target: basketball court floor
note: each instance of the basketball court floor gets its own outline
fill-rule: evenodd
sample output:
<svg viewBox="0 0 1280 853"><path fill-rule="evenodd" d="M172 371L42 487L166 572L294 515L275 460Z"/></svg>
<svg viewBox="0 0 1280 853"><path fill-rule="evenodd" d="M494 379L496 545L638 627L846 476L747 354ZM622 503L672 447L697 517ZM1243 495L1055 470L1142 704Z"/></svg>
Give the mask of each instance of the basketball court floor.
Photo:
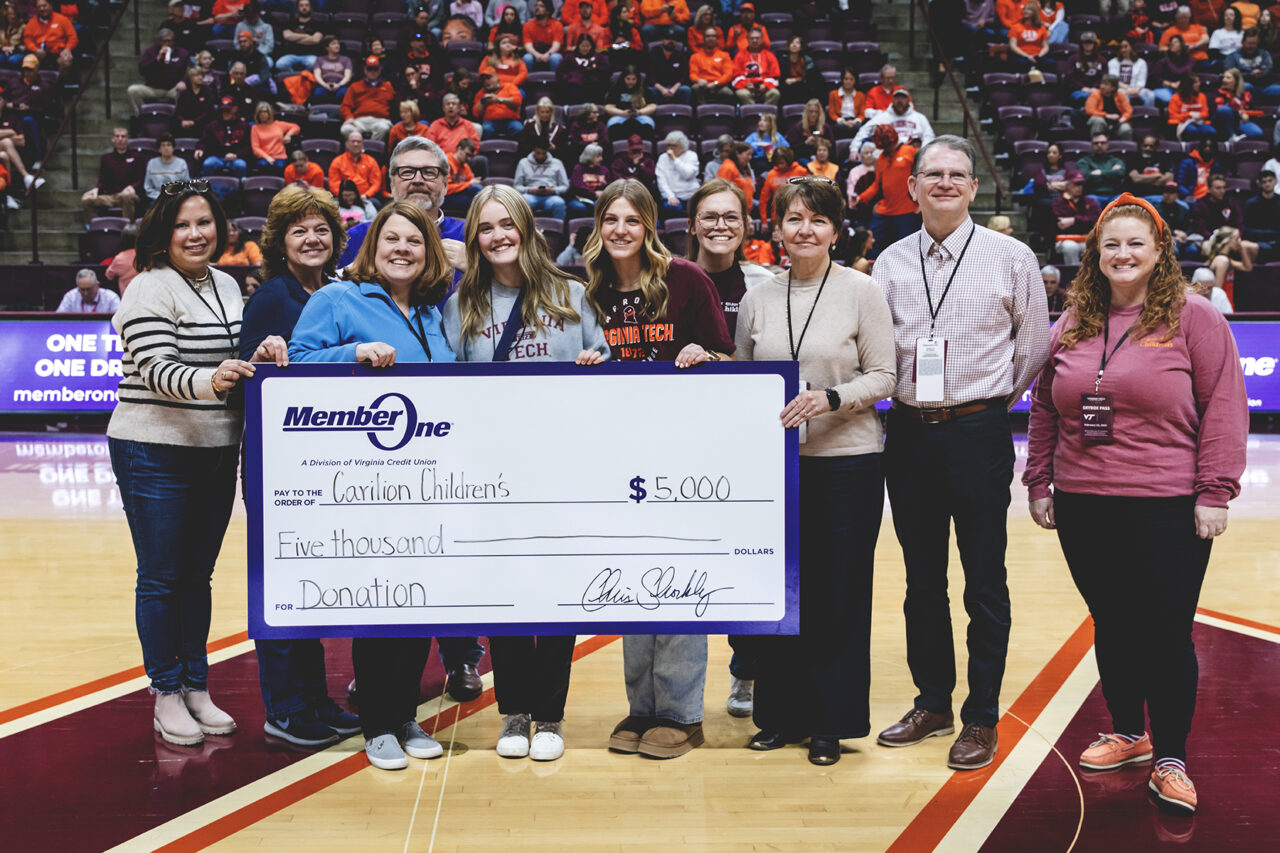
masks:
<svg viewBox="0 0 1280 853"><path fill-rule="evenodd" d="M102 436L0 435L0 795L0 849L11 851L192 850L419 851L1020 851L1276 850L1280 811L1275 807L1280 747L1280 436L1251 436L1243 496L1233 503L1229 530L1215 545L1195 632L1202 677L1188 768L1201 793L1194 818L1163 813L1148 796L1144 765L1103 775L1083 771L1074 763L1079 751L1108 726L1092 653L1092 628L1052 534L1035 527L1026 513L1025 490L1014 486L1008 561L1014 620L995 763L982 771L955 774L945 767L949 738L891 751L867 739L845 741L842 761L825 769L808 764L803 746L761 754L743 748L755 728L726 714L729 648L723 637L712 637L706 696L706 745L677 760L657 761L607 752L608 732L627 713L619 637L579 637L565 726L566 755L554 763L502 759L493 751L501 723L490 691L462 706L441 697L443 674L434 658L424 682L419 717L446 747L446 756L393 774L369 768L358 736L321 752L300 751L265 736L255 657L246 635L245 518L238 504L214 576L211 691L240 724L239 733L192 748L170 746L155 736L133 620L134 556ZM914 693L905 661L902 560L886 508L878 549L873 636L872 727L876 732L905 713ZM331 694L343 702L351 671L348 640L327 641ZM959 562L952 552L953 616L964 673Z"/></svg>

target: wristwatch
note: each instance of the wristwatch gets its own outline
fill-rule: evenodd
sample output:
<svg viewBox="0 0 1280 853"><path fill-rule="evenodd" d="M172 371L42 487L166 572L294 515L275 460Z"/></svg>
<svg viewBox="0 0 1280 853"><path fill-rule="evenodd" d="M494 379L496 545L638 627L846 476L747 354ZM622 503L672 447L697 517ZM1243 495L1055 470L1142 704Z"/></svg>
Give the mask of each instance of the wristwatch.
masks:
<svg viewBox="0 0 1280 853"><path fill-rule="evenodd" d="M841 400L838 392L831 388L827 388L825 391L831 411L837 411L841 405Z"/></svg>

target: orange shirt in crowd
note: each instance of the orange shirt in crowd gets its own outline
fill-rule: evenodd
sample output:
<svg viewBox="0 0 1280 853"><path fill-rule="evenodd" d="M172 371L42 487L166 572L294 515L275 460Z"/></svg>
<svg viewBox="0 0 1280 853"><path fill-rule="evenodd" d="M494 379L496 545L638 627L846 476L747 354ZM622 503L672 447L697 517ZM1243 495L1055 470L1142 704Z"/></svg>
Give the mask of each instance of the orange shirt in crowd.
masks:
<svg viewBox="0 0 1280 853"><path fill-rule="evenodd" d="M710 56L704 48L691 55L689 61L689 76L692 83L702 79L716 86L727 86L733 77L734 65L732 58L724 50L716 49Z"/></svg>
<svg viewBox="0 0 1280 853"><path fill-rule="evenodd" d="M431 127L426 123L419 120L412 129L406 129L403 122L398 122L393 126L388 135L387 146L387 151L393 151L398 144L406 138L410 136L420 136L426 138Z"/></svg>
<svg viewBox="0 0 1280 853"><path fill-rule="evenodd" d="M251 129L251 146L253 153L256 157L270 160L280 160L288 158L283 137L287 135L297 138L301 130L298 125L280 120L275 120L266 124L254 124Z"/></svg>
<svg viewBox="0 0 1280 853"><path fill-rule="evenodd" d="M425 136L437 144L447 155L456 150L458 142L463 138L473 139L478 149L481 140L473 122L465 118L460 118L454 126L450 127L446 119L440 118L431 123Z"/></svg>
<svg viewBox="0 0 1280 853"><path fill-rule="evenodd" d="M755 189L753 181L743 176L736 163L732 158L725 159L717 172L718 177L726 180L740 187L746 196L748 207L752 204Z"/></svg>
<svg viewBox="0 0 1280 853"><path fill-rule="evenodd" d="M770 170L764 179L762 188L760 192L760 218L763 224L767 224L771 217L772 200L776 191L792 177L804 177L810 174L805 168L794 162L785 170L780 170L777 166Z"/></svg>
<svg viewBox="0 0 1280 853"><path fill-rule="evenodd" d="M78 36L70 20L64 15L53 11L48 22L41 22L37 16L33 16L26 24L23 43L28 53L34 53L42 47L47 54L56 54L65 49L74 50L78 45Z"/></svg>
<svg viewBox="0 0 1280 853"><path fill-rule="evenodd" d="M354 160L349 152L344 151L333 160L329 172L329 190L337 198L342 180L352 180L362 198L369 198L380 193L383 181L383 172L375 159L367 153L362 153L358 161Z"/></svg>
<svg viewBox="0 0 1280 853"><path fill-rule="evenodd" d="M1041 26L1037 28L1028 27L1019 23L1010 29L1010 34L1016 46L1025 53L1031 56L1040 56L1048 41L1049 35L1047 28Z"/></svg>
<svg viewBox="0 0 1280 853"><path fill-rule="evenodd" d="M478 93L473 103L473 113L478 121L518 120L521 116L520 112L523 100L519 90L514 86L504 84L495 92L490 93L483 90ZM492 95L504 99L513 99L513 105L496 103L484 106L481 101L486 95Z"/></svg>
<svg viewBox="0 0 1280 853"><path fill-rule="evenodd" d="M838 86L829 93L828 102L828 117L834 122L839 121L841 117L845 92ZM855 90L853 98L854 115L860 119L864 118L866 106L866 95Z"/></svg>
<svg viewBox="0 0 1280 853"><path fill-rule="evenodd" d="M1189 48L1203 40L1208 34L1204 27L1196 23L1190 23L1185 29L1181 29L1175 24L1166 29L1160 39L1159 46L1162 50L1166 50L1173 35L1181 35ZM1197 61L1204 61L1209 59L1207 51L1202 47L1191 51L1191 57Z"/></svg>
<svg viewBox="0 0 1280 853"><path fill-rule="evenodd" d="M1092 117L1100 117L1105 115L1103 100L1100 90L1096 88L1091 91L1086 101L1085 108L1086 115ZM1114 96L1116 105L1122 122L1128 122L1132 116L1133 111L1130 102L1123 92L1117 91Z"/></svg>
<svg viewBox="0 0 1280 853"><path fill-rule="evenodd" d="M771 266L775 264L775 256L770 243L764 240L756 239L751 239L744 244L743 248L744 258L748 261L762 265Z"/></svg>
<svg viewBox="0 0 1280 853"><path fill-rule="evenodd" d="M522 33L523 43L549 46L558 41L564 47L564 28L560 21L549 17L544 23L540 23L536 18L531 18L523 24Z"/></svg>
<svg viewBox="0 0 1280 853"><path fill-rule="evenodd" d="M892 103L892 90L886 91L883 86L877 83L866 94L864 107L864 111L882 111L888 109Z"/></svg>
<svg viewBox="0 0 1280 853"><path fill-rule="evenodd" d="M387 80L380 80L377 85L372 85L363 77L350 84L340 106L339 112L342 118L346 120L364 116L391 119L391 106L396 97L395 87Z"/></svg>
<svg viewBox="0 0 1280 853"><path fill-rule="evenodd" d="M582 0L566 0L560 11L560 20L567 27L580 23L582 19L580 7ZM606 25L609 19L609 4L604 0L585 0L592 5L592 20L594 25ZM571 38L568 44L571 46L575 41Z"/></svg>
<svg viewBox="0 0 1280 853"><path fill-rule="evenodd" d="M700 32L697 28L689 27L687 35L687 40L691 54L702 50L705 42L705 27ZM719 26L715 26L719 44L724 44L724 32Z"/></svg>
<svg viewBox="0 0 1280 853"><path fill-rule="evenodd" d="M907 186L917 150L913 145L900 145L892 153L883 152L877 161L874 183L858 196L859 204L869 204L879 196L879 201L874 209L875 213L890 216L916 213L919 209L910 196Z"/></svg>
<svg viewBox="0 0 1280 853"><path fill-rule="evenodd" d="M572 52L580 38L584 34L592 38L595 48L599 52L607 52L612 45L612 37L608 28L595 23L593 18L593 23L588 27L583 25L581 21L569 25L567 29L567 39L564 52Z"/></svg>
<svg viewBox="0 0 1280 853"><path fill-rule="evenodd" d="M300 180L310 186L324 189L325 177L323 169L316 163L308 161L307 166L303 173L299 174L295 163L291 163L285 167L283 175L286 184L291 184Z"/></svg>
<svg viewBox="0 0 1280 853"><path fill-rule="evenodd" d="M527 67L521 58L514 56L506 60L495 60L490 56L486 56L479 67L478 76L496 74L502 83L519 87L523 85L527 79L529 74Z"/></svg>
<svg viewBox="0 0 1280 853"><path fill-rule="evenodd" d="M1186 102L1176 91L1168 105L1169 124L1177 126L1193 118L1206 118L1209 114L1206 96L1202 93L1197 94L1190 102Z"/></svg>
<svg viewBox="0 0 1280 853"><path fill-rule="evenodd" d="M1247 29L1255 27L1261 11L1260 5L1252 2L1234 2L1229 5L1233 7L1240 13L1242 29Z"/></svg>
<svg viewBox="0 0 1280 853"><path fill-rule="evenodd" d="M816 176L828 178L830 180L835 181L839 172L839 167L835 162L828 160L825 165L821 164L815 159L810 159L806 166L809 174Z"/></svg>
<svg viewBox="0 0 1280 853"><path fill-rule="evenodd" d="M215 263L221 266L252 266L256 267L262 264L263 257L259 247L255 242L246 239L243 250L238 252L228 247L224 253Z"/></svg>
<svg viewBox="0 0 1280 853"><path fill-rule="evenodd" d="M468 163L460 164L454 154L447 154L447 160L450 173L446 189L446 194L454 194L470 187L475 176Z"/></svg>
<svg viewBox="0 0 1280 853"><path fill-rule="evenodd" d="M1021 22L1023 7L1034 0L996 0L996 13L1003 28L1011 30Z"/></svg>
<svg viewBox="0 0 1280 853"><path fill-rule="evenodd" d="M691 16L686 0L642 0L640 7L640 12L643 25L665 26L684 25L690 20ZM673 7L669 14L665 9L666 4Z"/></svg>

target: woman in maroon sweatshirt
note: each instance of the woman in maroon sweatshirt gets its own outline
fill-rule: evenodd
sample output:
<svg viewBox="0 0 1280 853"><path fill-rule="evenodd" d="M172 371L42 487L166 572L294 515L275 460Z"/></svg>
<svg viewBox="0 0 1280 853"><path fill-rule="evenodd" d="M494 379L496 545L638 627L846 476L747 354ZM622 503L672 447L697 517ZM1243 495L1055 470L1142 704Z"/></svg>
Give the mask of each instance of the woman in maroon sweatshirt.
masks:
<svg viewBox="0 0 1280 853"><path fill-rule="evenodd" d="M1236 345L1226 322L1205 298L1188 294L1168 229L1151 205L1126 193L1107 206L1088 237L1080 270L1069 291L1065 313L1052 331L1050 360L1034 387L1029 434L1029 459L1023 482L1029 489L1031 515L1040 526L1057 530L1066 561L1094 620L1097 665L1113 728L1084 750L1079 764L1093 771L1155 760L1148 787L1163 802L1183 812L1194 812L1198 795L1186 772L1186 744L1194 711L1198 669L1191 629L1214 538L1227 528L1227 502L1239 493L1248 429L1247 399ZM1144 708L1151 718L1151 735L1145 733Z"/></svg>

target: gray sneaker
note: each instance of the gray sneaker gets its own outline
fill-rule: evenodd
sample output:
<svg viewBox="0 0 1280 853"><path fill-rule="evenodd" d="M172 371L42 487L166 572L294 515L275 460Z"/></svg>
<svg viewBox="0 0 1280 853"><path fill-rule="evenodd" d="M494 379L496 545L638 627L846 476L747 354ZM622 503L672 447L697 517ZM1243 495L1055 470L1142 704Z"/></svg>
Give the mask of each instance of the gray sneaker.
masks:
<svg viewBox="0 0 1280 853"><path fill-rule="evenodd" d="M530 716L526 714L511 714L505 716L503 728L496 746L496 751L500 756L508 758L516 758L528 756L530 751Z"/></svg>
<svg viewBox="0 0 1280 853"><path fill-rule="evenodd" d="M750 717L753 712L753 695L754 681L740 679L736 677L731 677L731 691L726 703L728 713L735 717Z"/></svg>
<svg viewBox="0 0 1280 853"><path fill-rule="evenodd" d="M403 726L400 731L400 739L404 748L404 752L413 757L421 759L430 759L440 757L443 753L443 748L435 739L425 733L416 721L411 721Z"/></svg>
<svg viewBox="0 0 1280 853"><path fill-rule="evenodd" d="M365 750L367 758L374 767L384 770L396 770L405 769L408 764L406 756L395 736L390 734L385 734L366 741Z"/></svg>

